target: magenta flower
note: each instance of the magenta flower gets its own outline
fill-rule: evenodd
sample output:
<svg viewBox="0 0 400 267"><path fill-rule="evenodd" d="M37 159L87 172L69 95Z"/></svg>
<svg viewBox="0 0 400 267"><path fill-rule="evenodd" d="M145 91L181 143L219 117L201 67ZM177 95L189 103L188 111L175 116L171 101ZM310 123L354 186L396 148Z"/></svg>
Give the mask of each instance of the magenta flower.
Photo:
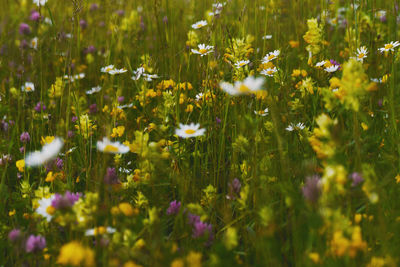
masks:
<svg viewBox="0 0 400 267"><path fill-rule="evenodd" d="M46 246L46 242L45 238L39 235L38 236L32 235L30 235L26 242L25 247L26 252L31 253L31 252L35 252L43 250Z"/></svg>
<svg viewBox="0 0 400 267"><path fill-rule="evenodd" d="M178 214L181 206L181 202L178 202L175 200L171 202L167 210L167 215L174 215Z"/></svg>

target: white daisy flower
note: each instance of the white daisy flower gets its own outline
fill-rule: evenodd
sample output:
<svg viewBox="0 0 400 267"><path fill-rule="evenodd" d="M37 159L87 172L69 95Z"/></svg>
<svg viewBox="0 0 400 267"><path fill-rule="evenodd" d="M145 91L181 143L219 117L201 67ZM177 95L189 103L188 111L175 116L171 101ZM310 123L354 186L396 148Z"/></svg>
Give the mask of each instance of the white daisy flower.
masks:
<svg viewBox="0 0 400 267"><path fill-rule="evenodd" d="M47 2L47 0L33 0L33 3L37 5L38 6L44 6Z"/></svg>
<svg viewBox="0 0 400 267"><path fill-rule="evenodd" d="M367 57L368 51L366 47L364 46L363 46L357 49L357 51L356 60L362 62L363 62L363 59Z"/></svg>
<svg viewBox="0 0 400 267"><path fill-rule="evenodd" d="M117 106L118 109L122 109L129 108L133 107L133 103L129 103L131 104L128 104Z"/></svg>
<svg viewBox="0 0 400 267"><path fill-rule="evenodd" d="M314 66L318 67L322 67L328 62L325 60L323 61L321 61L315 64L317 65Z"/></svg>
<svg viewBox="0 0 400 267"><path fill-rule="evenodd" d="M145 69L142 67L141 67L137 68L137 69L133 71L134 76L131 77L132 80L139 80L141 76L145 73Z"/></svg>
<svg viewBox="0 0 400 267"><path fill-rule="evenodd" d="M216 9L219 9L224 8L222 7L226 5L226 2L221 2L223 3L218 2L213 4L212 3L212 7Z"/></svg>
<svg viewBox="0 0 400 267"><path fill-rule="evenodd" d="M115 69L114 65L109 65L101 68L101 72L105 73L109 73L111 71Z"/></svg>
<svg viewBox="0 0 400 267"><path fill-rule="evenodd" d="M192 53L197 54L201 55L199 56L204 56L208 54L213 52L214 46L211 46L203 44L199 44L198 46L198 50L192 49L191 48Z"/></svg>
<svg viewBox="0 0 400 267"><path fill-rule="evenodd" d="M302 130L306 127L305 126L304 123L299 123L295 124L291 123L286 129L287 131Z"/></svg>
<svg viewBox="0 0 400 267"><path fill-rule="evenodd" d="M30 47L36 50L37 49L38 41L38 37L34 37L30 42Z"/></svg>
<svg viewBox="0 0 400 267"><path fill-rule="evenodd" d="M274 50L274 51L269 53L262 59L262 63L264 63L264 64L269 62L277 58L280 54L280 50Z"/></svg>
<svg viewBox="0 0 400 267"><path fill-rule="evenodd" d="M24 92L31 92L35 91L35 87L33 83L31 82L25 82L25 84L21 86L21 90Z"/></svg>
<svg viewBox="0 0 400 267"><path fill-rule="evenodd" d="M377 49L382 53L392 51L394 51L394 48L398 47L400 44L400 42L398 41L393 42L393 41L387 44L384 44L386 45L382 48Z"/></svg>
<svg viewBox="0 0 400 267"><path fill-rule="evenodd" d="M156 74L149 74L145 73L145 69L143 67L139 67L139 68L133 71L134 76L131 77L131 79L136 81L143 77L144 80L149 82L155 79L159 78L160 77Z"/></svg>
<svg viewBox="0 0 400 267"><path fill-rule="evenodd" d="M97 87L92 87L91 89L86 91L86 94L90 95L101 91L102 87L100 86L95 86Z"/></svg>
<svg viewBox="0 0 400 267"><path fill-rule="evenodd" d="M227 93L233 96L237 96L238 95L254 93L260 90L263 85L265 81L263 77L255 78L251 76L249 76L243 81L236 81L234 85L231 84L227 82L221 82L220 85L221 89Z"/></svg>
<svg viewBox="0 0 400 267"><path fill-rule="evenodd" d="M127 72L127 69L123 68L119 69L115 69L115 68L107 72L111 75L120 74Z"/></svg>
<svg viewBox="0 0 400 267"><path fill-rule="evenodd" d="M337 65L332 65L324 69L325 71L329 73L336 72L339 68L341 66Z"/></svg>
<svg viewBox="0 0 400 267"><path fill-rule="evenodd" d="M268 40L272 39L272 35L266 35L261 38L264 40Z"/></svg>
<svg viewBox="0 0 400 267"><path fill-rule="evenodd" d="M237 62L233 65L237 68L240 68L245 66L246 65L250 63L250 61L248 60L242 60Z"/></svg>
<svg viewBox="0 0 400 267"><path fill-rule="evenodd" d="M204 96L204 94L200 92L201 93L198 93L195 97L196 101L198 102L202 100L203 100Z"/></svg>
<svg viewBox="0 0 400 267"><path fill-rule="evenodd" d="M85 232L85 236L93 236L107 234L112 234L116 232L116 229L111 227L108 227L100 226L98 227L86 230Z"/></svg>
<svg viewBox="0 0 400 267"><path fill-rule="evenodd" d="M156 79L160 77L156 74L147 74L145 73L143 74L144 80L149 82L153 80L154 79Z"/></svg>
<svg viewBox="0 0 400 267"><path fill-rule="evenodd" d="M273 77L275 72L277 72L277 68L275 66L274 68L270 68L262 70L260 73L260 74L265 75L271 77Z"/></svg>
<svg viewBox="0 0 400 267"><path fill-rule="evenodd" d="M198 29L203 27L208 25L206 24L208 24L206 20L202 20L197 22L196 23L191 25L191 27L194 29Z"/></svg>
<svg viewBox="0 0 400 267"><path fill-rule="evenodd" d="M379 83L383 83L383 82L382 78L372 78L370 79L372 82Z"/></svg>
<svg viewBox="0 0 400 267"><path fill-rule="evenodd" d="M254 113L257 115L263 116L263 117L268 115L269 111L269 110L267 107L266 109L258 111L255 110Z"/></svg>
<svg viewBox="0 0 400 267"><path fill-rule="evenodd" d="M58 137L57 137L50 143L46 144L43 146L41 151L36 151L28 154L25 158L25 164L28 166L36 166L41 165L55 158L59 153L64 143L62 139Z"/></svg>
<svg viewBox="0 0 400 267"><path fill-rule="evenodd" d="M179 126L181 128L176 129L175 134L182 138L188 138L195 137L199 136L204 135L205 131L204 127L200 129L200 124L196 124L192 123L188 125L185 125L180 123Z"/></svg>
<svg viewBox="0 0 400 267"><path fill-rule="evenodd" d="M46 17L44 18L44 22L50 25L52 25L52 20L50 18Z"/></svg>
<svg viewBox="0 0 400 267"><path fill-rule="evenodd" d="M100 151L107 153L120 154L124 154L128 152L130 150L128 146L124 145L119 142L112 142L106 137L104 137L102 141L98 141L97 144L97 149Z"/></svg>
<svg viewBox="0 0 400 267"><path fill-rule="evenodd" d="M64 77L62 78L69 80L70 82L74 82L75 80L79 80L84 78L85 77L85 73L79 73L81 74L77 74L72 76L64 75Z"/></svg>
<svg viewBox="0 0 400 267"><path fill-rule="evenodd" d="M52 205L52 202L55 198L55 194L53 194L48 198L43 198L39 200L38 201L39 206L35 211L35 212L45 218L46 218L47 221L50 222L52 218L55 211L55 209Z"/></svg>

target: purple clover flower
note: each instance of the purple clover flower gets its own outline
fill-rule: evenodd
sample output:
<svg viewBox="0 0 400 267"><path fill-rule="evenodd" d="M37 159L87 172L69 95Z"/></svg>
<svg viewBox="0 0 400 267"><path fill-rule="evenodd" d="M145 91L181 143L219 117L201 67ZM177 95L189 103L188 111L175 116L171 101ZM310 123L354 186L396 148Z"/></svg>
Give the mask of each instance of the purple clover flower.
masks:
<svg viewBox="0 0 400 267"><path fill-rule="evenodd" d="M312 203L316 203L319 198L321 194L321 187L320 180L320 176L316 175L313 176L309 177L306 178L306 180L305 184L302 188L302 192L305 199Z"/></svg>
<svg viewBox="0 0 400 267"><path fill-rule="evenodd" d="M18 240L21 236L21 230L14 228L16 229L11 230L8 235L8 239L12 242L14 242Z"/></svg>
<svg viewBox="0 0 400 267"><path fill-rule="evenodd" d="M115 168L107 168L106 175L104 177L104 183L110 185L115 185L120 183L117 173Z"/></svg>
<svg viewBox="0 0 400 267"><path fill-rule="evenodd" d="M19 26L19 33L22 35L29 35L31 33L31 29L29 25L25 23L21 23Z"/></svg>
<svg viewBox="0 0 400 267"><path fill-rule="evenodd" d="M20 136L20 141L23 143L28 143L30 140L30 136L28 132L23 132Z"/></svg>
<svg viewBox="0 0 400 267"><path fill-rule="evenodd" d="M228 195L226 196L228 200L229 199L233 200L239 195L241 188L241 184L239 179L235 178L231 183L228 183Z"/></svg>
<svg viewBox="0 0 400 267"><path fill-rule="evenodd" d="M80 200L79 199L82 195L82 193L72 193L69 191L65 191L67 192L63 195L57 194L56 193L54 198L52 201L52 206L57 209L66 209L72 207L76 201Z"/></svg>
<svg viewBox="0 0 400 267"><path fill-rule="evenodd" d="M26 252L31 253L31 252L35 252L43 250L46 246L46 242L45 238L39 235L38 236L32 235L30 235L26 242L25 247Z"/></svg>
<svg viewBox="0 0 400 267"><path fill-rule="evenodd" d="M97 105L95 102L93 105L92 103L89 107L89 114L94 114L98 112Z"/></svg>
<svg viewBox="0 0 400 267"><path fill-rule="evenodd" d="M34 10L33 10L30 15L30 20L33 21L39 21L40 17L40 13L38 11Z"/></svg>
<svg viewBox="0 0 400 267"><path fill-rule="evenodd" d="M193 226L196 224L194 223L200 222L200 216L193 214L189 212L187 216L188 216L188 224Z"/></svg>
<svg viewBox="0 0 400 267"><path fill-rule="evenodd" d="M177 202L177 200L175 200L171 202L167 210L167 215L174 215L178 214L181 206L181 202Z"/></svg>
<svg viewBox="0 0 400 267"><path fill-rule="evenodd" d="M63 168L63 160L60 158L56 158L55 163L56 161L56 167L60 170L64 169Z"/></svg>
<svg viewBox="0 0 400 267"><path fill-rule="evenodd" d="M194 224L192 236L194 238L199 238L203 236L208 233L210 235L212 231L212 225L201 221L199 221Z"/></svg>
<svg viewBox="0 0 400 267"><path fill-rule="evenodd" d="M350 177L352 181L351 187L355 187L363 182L364 180L361 174L357 172L353 172L350 176Z"/></svg>
<svg viewBox="0 0 400 267"><path fill-rule="evenodd" d="M46 106L43 104L41 103L43 102L38 102L34 108L35 111L38 112L44 111L46 110Z"/></svg>

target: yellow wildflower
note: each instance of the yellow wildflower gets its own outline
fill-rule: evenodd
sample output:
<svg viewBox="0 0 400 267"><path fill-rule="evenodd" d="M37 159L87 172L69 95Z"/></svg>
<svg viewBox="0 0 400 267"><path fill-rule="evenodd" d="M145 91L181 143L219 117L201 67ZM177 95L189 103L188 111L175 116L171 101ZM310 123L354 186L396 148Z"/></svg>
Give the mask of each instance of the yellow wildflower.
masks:
<svg viewBox="0 0 400 267"><path fill-rule="evenodd" d="M17 167L19 172L24 172L25 162L25 160L23 159L19 160L16 162L16 167Z"/></svg>
<svg viewBox="0 0 400 267"><path fill-rule="evenodd" d="M95 266L94 253L90 248L82 246L79 242L75 241L66 244L61 247L60 253L57 260L57 263L62 265L83 266Z"/></svg>

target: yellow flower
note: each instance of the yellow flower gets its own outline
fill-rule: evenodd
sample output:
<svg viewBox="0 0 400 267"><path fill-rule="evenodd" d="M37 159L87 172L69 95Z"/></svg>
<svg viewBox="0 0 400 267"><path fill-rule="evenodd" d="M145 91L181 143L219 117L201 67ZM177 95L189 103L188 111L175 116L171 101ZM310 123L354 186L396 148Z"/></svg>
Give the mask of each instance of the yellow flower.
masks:
<svg viewBox="0 0 400 267"><path fill-rule="evenodd" d="M9 216L11 217L15 215L16 214L16 210L14 209L11 211L9 211Z"/></svg>
<svg viewBox="0 0 400 267"><path fill-rule="evenodd" d="M395 177L396 183L400 183L400 174L399 174Z"/></svg>
<svg viewBox="0 0 400 267"><path fill-rule="evenodd" d="M308 256L312 262L313 261L316 264L320 263L321 260L319 254L315 252L310 252L308 255Z"/></svg>
<svg viewBox="0 0 400 267"><path fill-rule="evenodd" d="M79 117L79 120L75 126L75 127L82 136L86 139L93 134L93 130L97 129L96 128L96 125L94 125L87 114L84 114Z"/></svg>
<svg viewBox="0 0 400 267"><path fill-rule="evenodd" d="M120 137L124 134L125 128L124 126L119 126L115 128L113 128L111 136L112 137L114 138L118 136L119 137Z"/></svg>
<svg viewBox="0 0 400 267"><path fill-rule="evenodd" d="M70 243L63 245L60 251L60 253L57 260L57 263L62 265L83 266L95 266L94 253L90 248L82 246L79 242L75 241L70 242Z"/></svg>
<svg viewBox="0 0 400 267"><path fill-rule="evenodd" d="M118 207L121 212L126 216L130 216L134 215L138 213L138 211L134 209L133 208L129 203L123 202L124 203L120 203Z"/></svg>
<svg viewBox="0 0 400 267"><path fill-rule="evenodd" d="M189 104L189 106L188 104L185 110L185 112L189 113L193 111L193 105Z"/></svg>
<svg viewBox="0 0 400 267"><path fill-rule="evenodd" d="M322 29L321 25L318 25L318 23L317 19L310 19L308 20L307 21L308 30L306 33L303 37L305 41L309 44L306 48L310 53L314 55L319 53L321 49L320 44L322 41Z"/></svg>
<svg viewBox="0 0 400 267"><path fill-rule="evenodd" d="M133 261L129 261L127 262L122 266L125 267L142 267L142 265L139 265L133 262Z"/></svg>
<svg viewBox="0 0 400 267"><path fill-rule="evenodd" d="M202 266L201 263L202 254L198 252L191 251L187 256L186 258L186 262L187 262L189 267L200 267Z"/></svg>
<svg viewBox="0 0 400 267"><path fill-rule="evenodd" d="M57 77L55 82L48 91L48 96L51 98L60 97L62 95L62 91L64 87L64 83L62 77Z"/></svg>
<svg viewBox="0 0 400 267"><path fill-rule="evenodd" d="M368 130L368 125L366 123L362 122L361 124L361 128L362 127L364 131Z"/></svg>
<svg viewBox="0 0 400 267"><path fill-rule="evenodd" d="M45 180L47 182L53 182L55 180L56 176L52 174L54 173L51 171L47 174L47 176Z"/></svg>
<svg viewBox="0 0 400 267"><path fill-rule="evenodd" d="M16 162L16 167L18 168L19 172L24 172L25 162L25 160L23 159L19 160Z"/></svg>
<svg viewBox="0 0 400 267"><path fill-rule="evenodd" d="M183 260L178 258L179 259L176 259L172 261L170 266L173 267L184 267L185 265L184 266L184 262Z"/></svg>
<svg viewBox="0 0 400 267"><path fill-rule="evenodd" d="M41 140L41 144L43 145L52 143L55 138L55 136L49 136L43 137L42 135Z"/></svg>
<svg viewBox="0 0 400 267"><path fill-rule="evenodd" d="M290 42L289 40L289 44L292 48L296 48L299 47L299 41L297 41L291 40Z"/></svg>

